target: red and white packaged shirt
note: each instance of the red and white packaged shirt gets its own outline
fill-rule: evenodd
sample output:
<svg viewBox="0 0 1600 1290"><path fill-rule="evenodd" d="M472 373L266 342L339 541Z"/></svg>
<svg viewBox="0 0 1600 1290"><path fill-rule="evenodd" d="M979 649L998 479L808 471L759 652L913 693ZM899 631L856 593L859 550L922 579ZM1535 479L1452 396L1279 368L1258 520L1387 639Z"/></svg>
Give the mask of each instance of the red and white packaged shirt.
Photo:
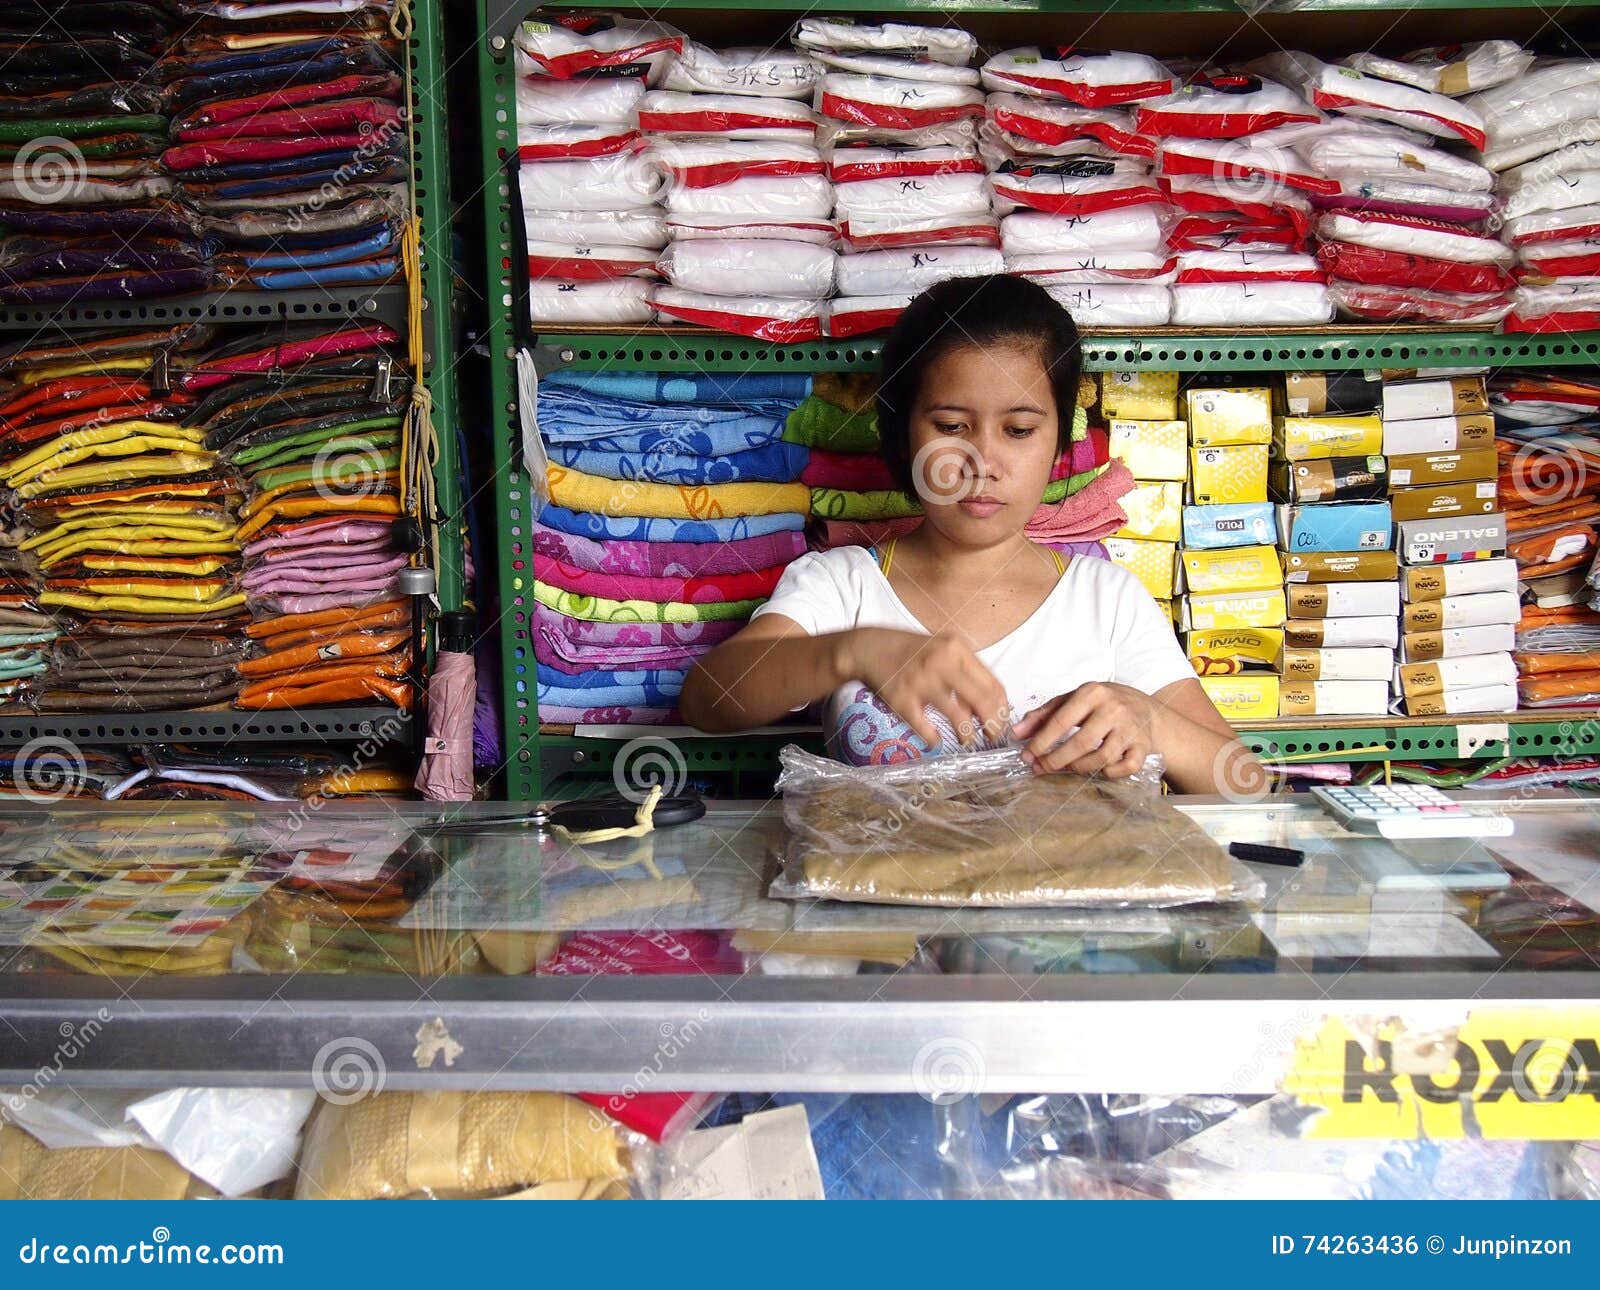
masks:
<svg viewBox="0 0 1600 1290"><path fill-rule="evenodd" d="M651 285L641 278L620 278L606 281L586 282L546 279L531 281L528 286L530 321L536 325L589 324L632 324L649 322L655 315L648 298Z"/></svg>
<svg viewBox="0 0 1600 1290"><path fill-rule="evenodd" d="M1173 176L1162 181L1170 201L1182 211L1194 214L1234 214L1258 224L1288 226L1303 237L1310 229L1314 213L1306 195L1259 174L1245 177L1219 179L1197 175Z"/></svg>
<svg viewBox="0 0 1600 1290"><path fill-rule="evenodd" d="M984 174L986 169L974 146L938 146L922 148L890 148L865 145L828 148L826 159L828 176L836 185L868 180L887 179L925 178L959 174Z"/></svg>
<svg viewBox="0 0 1600 1290"><path fill-rule="evenodd" d="M785 140L719 140L691 138L651 140L648 157L667 177L670 185L691 188L711 188L757 176L777 178L823 175L825 170L821 156L811 143Z"/></svg>
<svg viewBox="0 0 1600 1290"><path fill-rule="evenodd" d="M970 33L958 28L895 23L865 24L843 19L838 20L810 17L800 20L791 33L792 42L799 48L808 51L888 53L913 56L958 67L970 64L977 51L977 39Z"/></svg>
<svg viewBox="0 0 1600 1290"><path fill-rule="evenodd" d="M833 189L836 206L841 219L873 214L902 214L913 218L970 214L987 214L990 210L989 179L981 173L895 179L875 179L836 184Z"/></svg>
<svg viewBox="0 0 1600 1290"><path fill-rule="evenodd" d="M669 91L745 95L809 101L822 74L820 65L808 55L790 50L747 47L716 50L691 40L667 68L660 82L662 88Z"/></svg>
<svg viewBox="0 0 1600 1290"><path fill-rule="evenodd" d="M1333 195L1339 191L1339 182L1316 173L1290 148L1269 141L1271 136L1263 135L1246 141L1173 138L1163 139L1157 157L1157 169L1162 176L1191 176L1214 181L1228 188L1241 181L1256 181L1265 186L1262 194L1250 197L1250 201L1259 202L1268 197L1272 188L1285 186L1318 195Z"/></svg>
<svg viewBox="0 0 1600 1290"><path fill-rule="evenodd" d="M1317 247L1317 257L1329 276L1358 284L1416 288L1430 291L1481 295L1502 293L1514 287L1514 281L1504 269L1491 264L1467 264L1334 241L1323 241Z"/></svg>
<svg viewBox="0 0 1600 1290"><path fill-rule="evenodd" d="M530 241L527 245L529 278L558 278L579 281L595 281L626 277L655 277L657 251L648 248L598 244L580 245Z"/></svg>
<svg viewBox="0 0 1600 1290"><path fill-rule="evenodd" d="M833 291L837 255L832 250L807 243L738 238L721 240L701 239L675 242L662 252L657 265L662 276L676 288L713 295L823 299Z"/></svg>
<svg viewBox="0 0 1600 1290"><path fill-rule="evenodd" d="M738 238L806 242L814 245L832 246L841 234L838 225L830 219L800 220L765 220L755 216L674 216L664 222L673 239Z"/></svg>
<svg viewBox="0 0 1600 1290"><path fill-rule="evenodd" d="M823 77L817 92L816 107L822 116L861 125L892 130L911 130L983 116L984 95L976 88L877 76L832 72Z"/></svg>
<svg viewBox="0 0 1600 1290"><path fill-rule="evenodd" d="M1028 254L1006 257L1007 272L1030 278L1045 284L1110 285L1121 283L1147 283L1153 285L1168 285L1176 279L1178 258L1159 252L1104 252L1097 254Z"/></svg>
<svg viewBox="0 0 1600 1290"><path fill-rule="evenodd" d="M1600 236L1600 203L1563 210L1547 211L1504 222L1501 230L1502 238L1515 247L1588 239Z"/></svg>
<svg viewBox="0 0 1600 1290"><path fill-rule="evenodd" d="M643 136L629 126L616 123L567 123L550 125L518 124L518 157L524 163L557 160L573 160L637 152L644 148Z"/></svg>
<svg viewBox="0 0 1600 1290"><path fill-rule="evenodd" d="M998 247L1000 243L999 222L992 215L972 213L935 217L920 217L910 214L872 214L848 217L842 223L840 240L842 249L852 252L932 246L979 246Z"/></svg>
<svg viewBox="0 0 1600 1290"><path fill-rule="evenodd" d="M1236 139L1298 123L1320 123L1323 115L1288 87L1251 75L1221 75L1195 78L1169 96L1139 105L1135 115L1136 130L1146 136Z"/></svg>
<svg viewBox="0 0 1600 1290"><path fill-rule="evenodd" d="M1161 62L1139 53L1077 51L1067 48L1048 51L1036 46L1007 50L988 59L982 66L983 85L988 89L1055 98L1088 107L1107 107L1153 99L1170 94L1175 86L1173 75Z"/></svg>
<svg viewBox="0 0 1600 1290"><path fill-rule="evenodd" d="M660 77L668 61L684 47L684 34L663 23L635 20L616 13L570 13L557 22L527 20L518 27L514 37L515 49L537 68L539 74L563 80L591 74L599 70L643 63L649 67L652 81Z"/></svg>
<svg viewBox="0 0 1600 1290"><path fill-rule="evenodd" d="M1286 223L1261 223L1239 214L1185 214L1173 228L1169 236L1169 245L1173 251L1212 249L1216 250L1262 248L1290 249L1301 246L1305 239L1303 232Z"/></svg>
<svg viewBox="0 0 1600 1290"><path fill-rule="evenodd" d="M667 230L660 208L652 206L631 210L594 212L555 210L524 211L525 235L528 241L574 246L598 244L635 247L657 250L667 243Z"/></svg>
<svg viewBox="0 0 1600 1290"><path fill-rule="evenodd" d="M1535 56L1510 40L1492 40L1474 43L1433 46L1409 53L1399 59L1391 59L1368 52L1357 53L1342 60L1344 64L1366 74L1448 96L1455 96L1484 90L1515 80L1533 64Z"/></svg>
<svg viewBox="0 0 1600 1290"><path fill-rule="evenodd" d="M1346 242L1437 259L1509 267L1514 257L1511 248L1497 240L1474 232L1464 227L1416 217L1352 211L1323 213L1317 221L1316 232L1321 240Z"/></svg>
<svg viewBox="0 0 1600 1290"><path fill-rule="evenodd" d="M1493 324L1505 318L1511 307L1511 296L1505 293L1479 295L1428 291L1415 288L1352 283L1333 278L1327 289L1342 314L1358 319L1471 324Z"/></svg>
<svg viewBox="0 0 1600 1290"><path fill-rule="evenodd" d="M1498 150L1518 140L1552 131L1563 125L1590 119L1600 114L1600 68L1592 59L1568 59L1560 60L1538 60L1529 72L1508 83L1472 96L1464 102L1488 121L1488 150Z"/></svg>
<svg viewBox="0 0 1600 1290"><path fill-rule="evenodd" d="M965 119L906 130L890 129L824 117L820 118L816 138L818 146L825 156L838 149L865 145L915 149L933 147L955 147L966 148L981 144L981 137L976 140L973 120Z"/></svg>
<svg viewBox="0 0 1600 1290"><path fill-rule="evenodd" d="M998 129L1044 147L1061 147L1080 141L1093 141L1116 153L1128 156L1150 158L1155 155L1156 141L1135 131L1133 114L1126 108L1086 108L1013 93L989 94L986 104L987 117Z"/></svg>
<svg viewBox="0 0 1600 1290"><path fill-rule="evenodd" d="M1391 122L1435 136L1463 140L1481 151L1486 141L1484 117L1466 103L1442 95L1365 75L1351 68L1329 64L1301 52L1286 52L1268 56L1251 65L1252 70L1295 87L1316 107L1337 111L1350 116Z"/></svg>
<svg viewBox="0 0 1600 1290"><path fill-rule="evenodd" d="M1166 204L1165 195L1146 164L1128 159L1112 160L1075 159L1070 161L1008 164L991 176L991 184L1000 210L1018 207L1060 215L1089 215L1130 206Z"/></svg>
<svg viewBox="0 0 1600 1290"><path fill-rule="evenodd" d="M1005 271L1001 251L986 247L956 247L922 250L880 250L839 257L837 269L838 293L847 296L874 296L908 292L915 294L938 282L949 278L996 274Z"/></svg>
<svg viewBox="0 0 1600 1290"><path fill-rule="evenodd" d="M1442 149L1411 143L1405 137L1409 132L1391 131L1389 127L1347 121L1338 128L1328 128L1293 141L1290 146L1315 172L1341 180L1363 182L1400 182L1424 184L1466 193L1487 193L1494 188L1495 178L1491 171L1473 161Z"/></svg>
<svg viewBox="0 0 1600 1290"><path fill-rule="evenodd" d="M1178 255L1177 283L1181 285L1250 282L1276 282L1325 283L1326 275L1316 258L1308 254L1270 250L1229 250L1184 251Z"/></svg>
<svg viewBox="0 0 1600 1290"><path fill-rule="evenodd" d="M1319 206L1336 209L1361 210L1413 215L1449 222L1472 223L1489 218L1498 208L1499 202L1489 193L1467 193L1420 184L1392 181L1359 181L1346 179L1341 181L1341 191L1335 196L1319 196L1316 200Z"/></svg>
<svg viewBox="0 0 1600 1290"><path fill-rule="evenodd" d="M1001 219L1002 248L1007 256L1059 253L1093 254L1116 251L1159 251L1165 249L1167 233L1174 218L1169 207L1137 206L1085 216L1066 217L1021 210Z"/></svg>
<svg viewBox="0 0 1600 1290"><path fill-rule="evenodd" d="M833 212L833 189L823 175L776 177L757 175L706 188L694 188L678 185L668 186L664 198L667 211L674 218L709 215L786 221L827 219Z"/></svg>
<svg viewBox="0 0 1600 1290"><path fill-rule="evenodd" d="M639 128L654 134L679 135L713 134L726 139L755 139L782 137L810 140L816 133L817 117L806 103L791 100L743 95L694 93L654 90L645 94L638 104Z"/></svg>
<svg viewBox="0 0 1600 1290"><path fill-rule="evenodd" d="M666 181L645 156L638 154L620 154L586 160L541 162L520 167L517 178L524 212L561 209L574 210L622 210L648 205L661 193Z"/></svg>
<svg viewBox="0 0 1600 1290"><path fill-rule="evenodd" d="M837 297L827 303L824 323L826 334L834 338L846 338L888 330L914 298L912 294L901 293L892 295L857 297Z"/></svg>
<svg viewBox="0 0 1600 1290"><path fill-rule="evenodd" d="M1506 321L1506 330L1528 332L1562 332L1600 329L1600 277L1593 278L1563 279L1547 285L1522 284L1514 292L1514 309Z"/></svg>
<svg viewBox="0 0 1600 1290"><path fill-rule="evenodd" d="M739 335L782 343L801 343L820 339L823 302L793 298L727 297L658 285L650 289L651 304L664 317Z"/></svg>
<svg viewBox="0 0 1600 1290"><path fill-rule="evenodd" d="M1600 277L1600 234L1586 239L1558 242L1529 244L1518 252L1518 262L1521 270L1547 277Z"/></svg>
<svg viewBox="0 0 1600 1290"><path fill-rule="evenodd" d="M976 87L981 83L978 69L930 60L914 54L874 53L848 51L816 50L812 55L827 71L842 71L856 74L917 81L928 81L959 86Z"/></svg>
<svg viewBox="0 0 1600 1290"><path fill-rule="evenodd" d="M1493 171L1502 172L1533 160L1541 158L1572 143L1600 140L1600 113L1590 118L1566 122L1546 130L1540 131L1503 144L1492 141L1482 156L1485 166Z"/></svg>
<svg viewBox="0 0 1600 1290"><path fill-rule="evenodd" d="M602 77L565 81L546 78L519 77L516 86L516 112L518 127L575 124L614 123L633 128L635 113L647 88L642 77Z"/></svg>
<svg viewBox="0 0 1600 1290"><path fill-rule="evenodd" d="M1600 204L1600 169L1571 172L1564 176L1526 185L1505 195L1502 213L1504 220L1516 220L1546 211L1571 209Z"/></svg>
<svg viewBox="0 0 1600 1290"><path fill-rule="evenodd" d="M1081 328L1106 328L1136 326L1163 326L1171 320L1172 291L1166 286L1143 284L1087 285L1058 284L1046 286L1048 293L1069 312Z"/></svg>
<svg viewBox="0 0 1600 1290"><path fill-rule="evenodd" d="M1171 321L1173 325L1210 326L1259 325L1308 325L1332 321L1334 306L1327 286L1321 283L1277 281L1273 282L1242 282L1178 285L1171 288L1172 302Z"/></svg>

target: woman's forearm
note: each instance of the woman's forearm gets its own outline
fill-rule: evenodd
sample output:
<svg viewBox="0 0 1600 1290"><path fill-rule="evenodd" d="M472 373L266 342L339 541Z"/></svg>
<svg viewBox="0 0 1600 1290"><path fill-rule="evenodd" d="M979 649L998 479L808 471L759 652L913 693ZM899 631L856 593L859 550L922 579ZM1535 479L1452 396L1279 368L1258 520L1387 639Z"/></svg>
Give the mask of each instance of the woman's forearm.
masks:
<svg viewBox="0 0 1600 1290"><path fill-rule="evenodd" d="M679 705L686 722L710 733L725 733L768 724L825 695L852 679L850 641L853 631L815 636L800 634L750 639L735 636L703 657L686 678Z"/></svg>
<svg viewBox="0 0 1600 1290"><path fill-rule="evenodd" d="M1165 777L1174 790L1181 793L1252 797L1269 788L1269 777L1255 756L1231 731L1225 734L1208 725L1197 722L1177 710L1158 701L1154 744L1165 760Z"/></svg>

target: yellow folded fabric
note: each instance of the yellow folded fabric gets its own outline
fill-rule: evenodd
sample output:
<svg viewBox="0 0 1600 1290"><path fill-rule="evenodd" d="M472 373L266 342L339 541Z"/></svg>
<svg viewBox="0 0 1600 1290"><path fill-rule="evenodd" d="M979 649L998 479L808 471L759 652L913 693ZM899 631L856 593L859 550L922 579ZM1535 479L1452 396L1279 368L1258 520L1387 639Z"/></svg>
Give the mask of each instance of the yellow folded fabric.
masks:
<svg viewBox="0 0 1600 1290"><path fill-rule="evenodd" d="M241 519L247 519L275 501L293 495L304 494L322 501L326 505L336 508L344 501L352 498L381 495L386 484L398 484L399 478L395 472L380 471L338 476L336 481L332 476L320 487L308 480L300 480L254 493L240 511Z"/></svg>
<svg viewBox="0 0 1600 1290"><path fill-rule="evenodd" d="M127 596L181 602L188 604L207 602L226 592L229 583L223 579L190 578L175 580L129 580L113 578L95 578L80 580L88 585L74 587L74 593L107 597Z"/></svg>
<svg viewBox="0 0 1600 1290"><path fill-rule="evenodd" d="M6 472L3 476L4 482L14 487L35 480L54 481L67 469L85 461L112 462L148 453L161 452L185 453L194 451L196 445L184 438L162 435L135 435L110 442L64 447L47 461L26 470ZM215 457L208 455L208 466L215 464Z"/></svg>
<svg viewBox="0 0 1600 1290"><path fill-rule="evenodd" d="M402 513L399 497L390 495L332 501L320 497L279 499L268 505L240 524L236 536L241 543L249 541L257 533L274 522L318 515L342 514L354 519L361 515L398 515Z"/></svg>
<svg viewBox="0 0 1600 1290"><path fill-rule="evenodd" d="M40 603L101 613L109 613L119 611L131 613L184 614L197 609L208 613L244 606L246 598L242 593L230 594L211 601L190 603L139 596L98 596L46 590L39 597Z"/></svg>
<svg viewBox="0 0 1600 1290"><path fill-rule="evenodd" d="M176 514L152 516L142 520L96 514L77 517L31 535L18 546L23 550L48 550L80 536L106 530L122 533L141 526L157 527L196 536L218 536L230 533L237 527L234 521Z"/></svg>
<svg viewBox="0 0 1600 1290"><path fill-rule="evenodd" d="M107 556L89 556L82 559L84 569L100 572L175 573L184 576L203 576L225 570L231 562L223 556L186 560L176 560L157 558L129 558L124 550L119 546L119 554Z"/></svg>
<svg viewBox="0 0 1600 1290"><path fill-rule="evenodd" d="M734 516L789 513L806 514L810 511L811 491L807 485L750 482L712 485L674 485L605 479L566 467L551 465L547 474L552 502L570 510L608 515L679 519L713 519Z"/></svg>
<svg viewBox="0 0 1600 1290"><path fill-rule="evenodd" d="M151 357L147 354L125 357L82 360L28 368L19 371L14 375L18 383L25 386L77 375L92 374L114 375L119 374L145 375L150 371Z"/></svg>
<svg viewBox="0 0 1600 1290"><path fill-rule="evenodd" d="M20 1128L0 1124L0 1200L111 1200L132 1199L174 1201L198 1194L215 1194L163 1151L142 1147L90 1147L49 1149Z"/></svg>
<svg viewBox="0 0 1600 1290"><path fill-rule="evenodd" d="M55 491L73 489L111 482L125 482L135 479L204 473L216 465L216 457L210 454L175 453L170 455L109 461L71 467L53 473L47 478L24 484L16 489L17 495L24 500Z"/></svg>
<svg viewBox="0 0 1600 1290"><path fill-rule="evenodd" d="M66 452L110 444L130 438L147 435L184 441L194 448L202 447L205 431L197 427L186 427L170 422L157 422L144 419L134 419L79 428L40 445L5 464L4 471L8 477L22 474L54 459Z"/></svg>
<svg viewBox="0 0 1600 1290"><path fill-rule="evenodd" d="M76 542L39 557L41 568L48 569L89 551L107 552L112 554L169 556L186 555L236 555L241 547L234 541L189 541L176 534L166 535L159 529L126 530L128 537L119 537L112 534L85 535Z"/></svg>

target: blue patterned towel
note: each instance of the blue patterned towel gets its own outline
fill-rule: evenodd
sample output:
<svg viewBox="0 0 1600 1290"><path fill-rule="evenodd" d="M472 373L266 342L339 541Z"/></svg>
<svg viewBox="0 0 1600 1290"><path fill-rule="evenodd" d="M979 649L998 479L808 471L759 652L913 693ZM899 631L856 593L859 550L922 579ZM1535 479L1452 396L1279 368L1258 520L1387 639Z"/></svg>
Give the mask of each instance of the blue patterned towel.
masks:
<svg viewBox="0 0 1600 1290"><path fill-rule="evenodd" d="M555 388L541 390L536 413L540 434L546 444L578 444L610 452L637 452L668 444L686 454L709 455L744 451L781 440L787 415L707 407L670 407L589 396Z"/></svg>
<svg viewBox="0 0 1600 1290"><path fill-rule="evenodd" d="M642 452L611 452L566 444L549 444L548 451L551 461L603 478L677 484L719 484L739 482L765 482L784 483L796 481L807 464L808 450L802 446L776 441L763 447L719 455L691 455L670 444L657 445Z"/></svg>
<svg viewBox="0 0 1600 1290"><path fill-rule="evenodd" d="M726 542L780 532L804 530L806 516L787 513L694 520L624 516L616 517L587 512L579 512L548 504L539 515L540 523L564 533L601 540L606 539L673 542Z"/></svg>
<svg viewBox="0 0 1600 1290"><path fill-rule="evenodd" d="M659 404L691 404L736 407L758 407L763 404L782 405L785 413L811 393L811 378L807 375L772 373L729 374L652 372L582 371L562 369L543 377L546 384L595 396Z"/></svg>

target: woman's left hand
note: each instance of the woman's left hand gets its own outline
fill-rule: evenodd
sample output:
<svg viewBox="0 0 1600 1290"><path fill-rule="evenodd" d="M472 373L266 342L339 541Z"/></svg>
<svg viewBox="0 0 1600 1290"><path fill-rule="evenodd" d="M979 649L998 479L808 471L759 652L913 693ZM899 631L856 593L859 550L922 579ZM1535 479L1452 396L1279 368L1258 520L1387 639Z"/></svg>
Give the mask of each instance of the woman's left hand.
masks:
<svg viewBox="0 0 1600 1290"><path fill-rule="evenodd" d="M1108 778L1124 778L1140 770L1155 746L1156 704L1149 695L1121 683L1089 683L1039 706L1013 725L1013 734L1026 741L1024 756L1038 773L1066 770L1081 774L1103 773Z"/></svg>

